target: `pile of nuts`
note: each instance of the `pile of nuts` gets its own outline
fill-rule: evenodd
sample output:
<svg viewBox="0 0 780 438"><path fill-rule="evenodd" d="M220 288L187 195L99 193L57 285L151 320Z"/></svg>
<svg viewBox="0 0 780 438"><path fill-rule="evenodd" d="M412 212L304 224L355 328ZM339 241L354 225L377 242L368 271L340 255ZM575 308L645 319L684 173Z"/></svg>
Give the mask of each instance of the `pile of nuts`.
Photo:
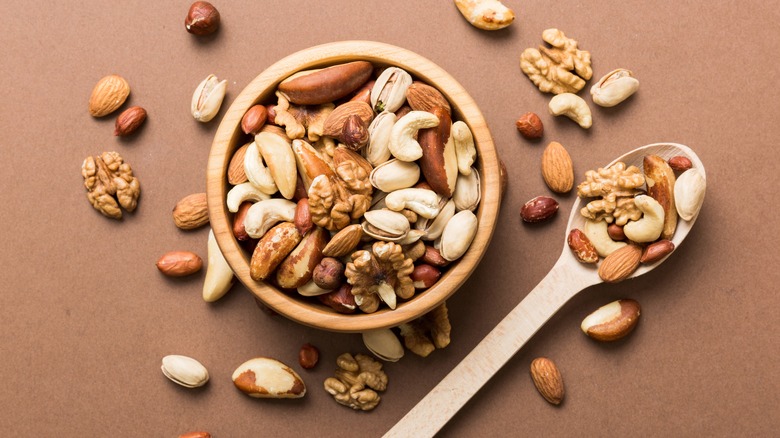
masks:
<svg viewBox="0 0 780 438"><path fill-rule="evenodd" d="M582 230L575 228L570 231L567 242L579 262L593 264L605 257L598 270L599 277L606 282L619 282L630 276L641 263L652 264L664 258L674 250L672 239L677 226L678 216L687 221L694 219L702 204L707 183L697 168L693 168L689 158L682 156L674 156L667 161L656 155L646 155L643 160L643 170L618 162L608 167L586 172L586 180L577 187L578 197L591 200L580 210L585 222ZM678 178L674 172L683 172Z"/></svg>
<svg viewBox="0 0 780 438"><path fill-rule="evenodd" d="M395 66L378 67L366 61L354 61L321 69L299 72L282 81L275 93L276 103L265 102L249 108L242 121L242 130L254 138L234 152L227 170L228 182L233 185L226 198L228 210L234 213L233 233L251 254L250 277L306 297L316 297L339 313L376 312L382 303L394 310L400 300L410 300L417 291L432 287L446 266L466 253L477 231L478 222L475 213L481 197L479 173L474 165L478 156L471 131L463 121L452 121L451 105L439 90L414 78L404 70Z"/></svg>

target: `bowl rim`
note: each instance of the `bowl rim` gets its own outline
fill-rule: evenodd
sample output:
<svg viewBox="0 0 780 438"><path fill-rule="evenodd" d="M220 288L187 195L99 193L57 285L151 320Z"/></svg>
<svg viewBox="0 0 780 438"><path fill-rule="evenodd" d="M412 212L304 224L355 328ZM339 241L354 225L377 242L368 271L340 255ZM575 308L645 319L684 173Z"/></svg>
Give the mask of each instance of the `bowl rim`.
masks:
<svg viewBox="0 0 780 438"><path fill-rule="evenodd" d="M274 311L303 325L334 332L361 332L374 329L395 327L425 314L449 298L471 275L486 251L494 231L500 207L500 190L498 157L487 123L475 102L462 86L446 71L428 59L414 52L389 44L371 41L350 40L324 44L307 48L288 55L271 65L251 81L234 100L224 115L214 136L207 164L207 195L210 224L219 247L235 275L253 295ZM234 214L227 211L226 200L227 189L226 170L233 152L239 145L239 139L244 135L240 128L242 116L251 106L264 100L283 79L298 71L357 60L366 60L376 64L393 65L404 69L417 78L439 89L452 105L453 114L458 113L471 130L477 147L481 184L481 201L476 213L479 223L476 235L467 252L445 273L434 286L422 292L417 291L413 299L400 303L395 310L384 308L369 314L340 314L323 305L305 302L268 284L252 280L249 273L249 259L234 236L229 218Z"/></svg>

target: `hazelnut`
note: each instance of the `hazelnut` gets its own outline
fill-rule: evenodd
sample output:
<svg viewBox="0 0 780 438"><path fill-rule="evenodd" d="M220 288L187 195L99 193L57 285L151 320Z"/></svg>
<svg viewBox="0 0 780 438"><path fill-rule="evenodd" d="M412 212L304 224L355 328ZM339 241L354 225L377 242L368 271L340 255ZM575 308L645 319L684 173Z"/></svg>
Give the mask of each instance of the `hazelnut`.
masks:
<svg viewBox="0 0 780 438"><path fill-rule="evenodd" d="M311 344L307 343L302 346L299 352L299 363L302 368L306 369L310 369L316 366L319 358L319 353L318 349Z"/></svg>
<svg viewBox="0 0 780 438"><path fill-rule="evenodd" d="M220 15L217 9L211 3L203 1L196 1L191 6L185 20L185 27L188 32L195 35L203 36L212 34L218 29L220 22Z"/></svg>
<svg viewBox="0 0 780 438"><path fill-rule="evenodd" d="M369 137L369 133L366 124L359 115L354 114L348 117L342 129L341 135L339 139L345 146L352 150L357 151L363 148L368 143Z"/></svg>
<svg viewBox="0 0 780 438"><path fill-rule="evenodd" d="M330 290L338 288L342 283L342 278L345 268L343 263L337 259L330 257L324 257L319 264L314 268L312 279L316 285L323 289Z"/></svg>
<svg viewBox="0 0 780 438"><path fill-rule="evenodd" d="M245 113L242 119L241 124L242 131L246 134L256 135L265 124L267 117L267 110L265 106L261 105L254 105Z"/></svg>
<svg viewBox="0 0 780 438"><path fill-rule="evenodd" d="M541 138L543 135L543 125L541 120L538 115L532 112L524 113L516 122L517 131L526 138L532 140Z"/></svg>

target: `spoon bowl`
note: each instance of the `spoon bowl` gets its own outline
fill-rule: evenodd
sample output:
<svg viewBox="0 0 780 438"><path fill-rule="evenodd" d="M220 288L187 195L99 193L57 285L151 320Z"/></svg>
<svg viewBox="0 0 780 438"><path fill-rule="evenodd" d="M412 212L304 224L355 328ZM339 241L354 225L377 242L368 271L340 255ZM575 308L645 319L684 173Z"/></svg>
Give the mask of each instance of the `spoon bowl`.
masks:
<svg viewBox="0 0 780 438"><path fill-rule="evenodd" d="M585 219L580 213L584 201L578 197L573 204L564 238L563 250L558 260L550 271L532 291L430 392L387 433L384 437L432 436L441 429L476 392L562 307L576 294L588 287L602 282L594 265L580 263L569 248L566 239L571 229L584 227ZM684 156L691 160L694 167L706 178L703 164L693 150L684 145L673 143L655 143L635 149L615 159L605 168L621 160L628 166L634 165L641 168L645 155L657 155L666 160L675 156ZM698 217L698 213L688 221L679 219L672 240L676 248L684 241ZM649 272L666 260L670 254L653 264L642 265L628 278L633 278Z"/></svg>

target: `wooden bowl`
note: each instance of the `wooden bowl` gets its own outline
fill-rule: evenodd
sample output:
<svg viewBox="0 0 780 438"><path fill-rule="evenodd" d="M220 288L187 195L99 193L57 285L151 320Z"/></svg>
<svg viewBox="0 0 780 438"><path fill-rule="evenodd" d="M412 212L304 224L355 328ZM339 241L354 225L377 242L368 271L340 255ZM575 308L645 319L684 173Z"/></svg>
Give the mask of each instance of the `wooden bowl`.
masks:
<svg viewBox="0 0 780 438"><path fill-rule="evenodd" d="M273 64L258 76L237 96L220 123L211 148L207 171L207 188L210 223L219 246L238 279L258 298L273 310L299 323L320 329L337 332L362 332L367 330L393 327L424 315L447 299L458 289L474 270L485 252L492 236L500 204L500 190L498 157L487 125L477 105L460 84L442 69L430 61L408 50L381 43L365 41L346 41L320 45L297 52ZM412 299L399 303L395 311L382 306L375 314L340 314L314 300L287 294L266 283L254 281L250 276L249 264L251 256L239 244L232 234L232 214L227 210L226 197L229 187L226 174L230 158L235 150L245 143L246 137L240 129L241 120L245 112L255 104L273 100L274 92L280 82L297 71L323 67L356 60L366 60L378 65L393 65L404 69L417 78L439 89L451 103L454 120L464 120L472 131L478 152L477 166L481 177L481 202L476 212L479 222L478 231L469 249L463 257L451 265L434 286L424 291L418 291Z"/></svg>

